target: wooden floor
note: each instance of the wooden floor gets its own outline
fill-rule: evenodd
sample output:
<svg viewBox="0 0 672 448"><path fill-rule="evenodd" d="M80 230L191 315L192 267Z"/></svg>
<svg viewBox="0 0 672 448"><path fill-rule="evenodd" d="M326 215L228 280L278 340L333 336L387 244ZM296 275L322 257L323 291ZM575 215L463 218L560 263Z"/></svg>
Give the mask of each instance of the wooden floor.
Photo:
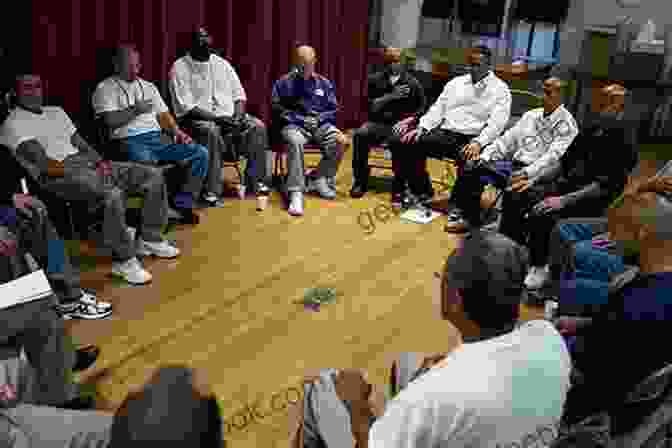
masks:
<svg viewBox="0 0 672 448"><path fill-rule="evenodd" d="M221 402L226 421L225 435L234 447L285 447L287 443L287 402L297 401L296 387L305 373L328 367L358 367L368 369L371 381L384 386L391 360L399 351L446 352L459 341L455 328L438 317L438 283L433 276L455 244L455 237L442 231L443 217L427 225L406 223L396 218L377 223L375 231L368 235L358 223L358 214L389 201L389 193L372 194L361 200L351 200L347 194L351 186L351 151L347 152L338 176L338 197L334 202L308 197L304 218L290 218L276 193L265 213L256 212L254 200L229 199L224 208L203 210L200 226L180 229L174 234L183 254L177 261L151 261L146 264L154 277L153 285L142 287L122 287L106 278L111 262L102 257L95 271L84 273L84 285L96 289L101 297L114 303L116 311L112 319L101 321L77 321L69 324L76 343L95 343L102 347L101 357L84 381L95 382L102 396L101 408L114 409L123 399L129 387L142 384L158 365L177 362L204 370ZM332 286L339 292L338 301L315 313L296 303L309 287ZM442 165L434 160L429 167L433 175L440 176ZM524 310L526 316L539 310ZM256 403L258 412L249 411Z"/></svg>

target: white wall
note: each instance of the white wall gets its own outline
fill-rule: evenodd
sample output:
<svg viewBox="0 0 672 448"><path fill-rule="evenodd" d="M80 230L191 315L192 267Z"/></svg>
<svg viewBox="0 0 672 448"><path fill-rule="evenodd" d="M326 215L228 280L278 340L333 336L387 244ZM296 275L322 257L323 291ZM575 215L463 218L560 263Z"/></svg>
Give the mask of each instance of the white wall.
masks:
<svg viewBox="0 0 672 448"><path fill-rule="evenodd" d="M401 48L415 48L418 37L419 22L422 0L382 0L381 40L384 45Z"/></svg>

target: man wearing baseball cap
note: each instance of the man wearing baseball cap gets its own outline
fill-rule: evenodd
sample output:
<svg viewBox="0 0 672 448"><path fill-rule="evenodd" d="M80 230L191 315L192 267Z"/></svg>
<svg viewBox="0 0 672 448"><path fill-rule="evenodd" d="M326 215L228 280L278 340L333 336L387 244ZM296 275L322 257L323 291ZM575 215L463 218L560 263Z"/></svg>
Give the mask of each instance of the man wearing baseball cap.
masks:
<svg viewBox="0 0 672 448"><path fill-rule="evenodd" d="M533 321L518 325L520 300L524 289L523 283L528 267L528 253L524 248L501 234L477 230L470 234L448 259L441 274L436 274L440 282L441 317L448 320L458 329L463 341L449 353L432 356L419 363L408 356L402 356L393 369L392 382L402 389L385 407L384 413L378 417L372 402L371 386L366 382L364 373L354 370L343 370L334 377L335 393L350 414L352 436L359 447L399 447L532 446L539 442L548 444L557 436L557 425L562 415L565 397L570 385L571 362L564 341L550 322ZM305 415L315 423L314 402L321 409L326 408L319 396L305 403ZM318 422L317 433L330 422ZM410 375L397 374L410 371Z"/></svg>

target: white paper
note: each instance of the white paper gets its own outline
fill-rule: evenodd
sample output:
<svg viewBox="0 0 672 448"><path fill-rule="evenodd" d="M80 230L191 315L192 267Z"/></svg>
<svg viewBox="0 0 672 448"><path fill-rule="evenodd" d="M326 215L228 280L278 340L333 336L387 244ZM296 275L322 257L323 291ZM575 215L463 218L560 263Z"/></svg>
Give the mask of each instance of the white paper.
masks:
<svg viewBox="0 0 672 448"><path fill-rule="evenodd" d="M411 209L407 211L400 215L400 218L409 221L416 223L422 224L426 224L430 222L442 214L432 210ZM427 211L430 211L430 216L427 216Z"/></svg>
<svg viewBox="0 0 672 448"><path fill-rule="evenodd" d="M2 309L44 298L53 294L51 287L43 270L38 270L13 281L0 285L0 309Z"/></svg>

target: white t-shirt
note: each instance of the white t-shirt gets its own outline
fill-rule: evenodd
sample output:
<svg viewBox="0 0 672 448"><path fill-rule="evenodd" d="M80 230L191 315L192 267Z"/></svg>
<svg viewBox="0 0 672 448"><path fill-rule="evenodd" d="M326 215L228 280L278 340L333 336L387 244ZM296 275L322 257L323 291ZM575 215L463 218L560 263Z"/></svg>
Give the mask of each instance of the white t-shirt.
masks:
<svg viewBox="0 0 672 448"><path fill-rule="evenodd" d="M162 98L158 89L154 84L139 78L130 83L114 75L106 79L97 86L92 98L93 107L97 115L104 113L127 109L139 101L147 100L152 102L152 111L139 115L126 125L112 131L111 137L117 139L143 134L149 132L161 130L157 117L159 113L168 112L169 110Z"/></svg>
<svg viewBox="0 0 672 448"><path fill-rule="evenodd" d="M69 156L80 152L71 144L71 138L77 131L76 127L62 108L53 106L44 106L42 115L17 107L11 112L0 130L0 142L14 151L24 142L35 139L44 147L46 155L51 159L62 162Z"/></svg>
<svg viewBox="0 0 672 448"><path fill-rule="evenodd" d="M557 430L570 382L571 361L563 339L551 324L545 321L531 321L508 334L484 341L462 345L450 354L443 367L432 369L414 381L387 405L384 415L374 423L369 434L369 448L498 448L522 446L537 447L548 446L557 435Z"/></svg>
<svg viewBox="0 0 672 448"><path fill-rule="evenodd" d="M229 62L219 56L213 54L208 61L204 62L197 61L188 55L176 60L170 72L170 86L171 98L177 118L182 117L195 107L210 111L217 116L232 116L234 112L234 102L241 100L246 101L246 93L235 70Z"/></svg>

